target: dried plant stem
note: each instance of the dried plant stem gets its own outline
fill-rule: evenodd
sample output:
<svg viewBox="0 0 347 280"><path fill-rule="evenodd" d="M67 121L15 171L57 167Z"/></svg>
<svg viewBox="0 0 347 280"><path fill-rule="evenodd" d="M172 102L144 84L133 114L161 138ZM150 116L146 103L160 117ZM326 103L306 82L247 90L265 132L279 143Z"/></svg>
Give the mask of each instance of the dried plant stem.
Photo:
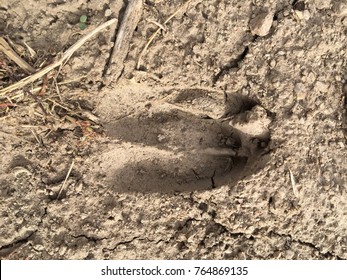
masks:
<svg viewBox="0 0 347 280"><path fill-rule="evenodd" d="M121 23L118 31L114 47L111 52L109 60L104 71L104 74L112 74L110 81L116 81L120 76L124 68L123 64L125 59L128 54L129 46L135 29L137 25L141 18L143 4L143 0L129 0L129 2L125 12Z"/></svg>
<svg viewBox="0 0 347 280"><path fill-rule="evenodd" d="M36 72L36 69L34 68L30 65L17 54L6 41L4 38L0 37L0 51L2 51L7 57L13 61L21 68L25 71L30 74Z"/></svg>
<svg viewBox="0 0 347 280"><path fill-rule="evenodd" d="M62 192L64 188L68 178L69 178L70 175L74 165L74 160L73 160L67 174L63 183L58 193L56 200L58 200L59 199Z"/></svg>
<svg viewBox="0 0 347 280"><path fill-rule="evenodd" d="M92 37L107 27L115 23L117 19L111 19L98 27L88 34L86 35L78 41L65 52L63 54L60 59L59 59L50 65L47 66L41 70L34 74L29 76L10 86L0 90L0 96L12 91L18 89L22 88L28 84L33 82L46 74L57 67L67 62L74 53L77 50L87 41Z"/></svg>

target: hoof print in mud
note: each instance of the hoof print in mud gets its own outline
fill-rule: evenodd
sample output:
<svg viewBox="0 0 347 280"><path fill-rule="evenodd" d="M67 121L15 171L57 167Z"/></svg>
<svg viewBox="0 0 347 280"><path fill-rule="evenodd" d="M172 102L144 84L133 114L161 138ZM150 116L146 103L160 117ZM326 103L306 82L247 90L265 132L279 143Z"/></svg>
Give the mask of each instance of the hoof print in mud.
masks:
<svg viewBox="0 0 347 280"><path fill-rule="evenodd" d="M240 97L225 100L223 93L204 89L195 89L195 91L181 90L172 90L164 99L152 101L149 107L147 102L143 99L143 110L134 114L130 113L117 119L111 118L108 110L113 110L110 100L106 97L98 109L107 134L111 139L116 139L98 159L99 164L105 177L105 183L111 186L117 191L163 192L204 190L235 183L240 179L257 171L266 160L264 155L270 138L268 126L271 122L265 109L255 103L242 100L234 100ZM234 107L234 112L228 114L228 118L224 118L227 100L232 100ZM111 94L122 94L121 90Z"/></svg>

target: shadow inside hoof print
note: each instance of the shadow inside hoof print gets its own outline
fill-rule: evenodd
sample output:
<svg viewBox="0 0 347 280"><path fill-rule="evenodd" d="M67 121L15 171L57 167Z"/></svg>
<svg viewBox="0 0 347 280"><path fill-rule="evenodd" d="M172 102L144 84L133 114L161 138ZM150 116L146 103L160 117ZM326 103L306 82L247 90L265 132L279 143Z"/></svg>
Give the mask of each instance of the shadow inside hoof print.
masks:
<svg viewBox="0 0 347 280"><path fill-rule="evenodd" d="M266 110L253 100L248 100L243 97L235 95L228 95L221 91L203 88L183 89L178 88L153 90L148 88L134 88L133 86L120 88L112 92L105 94L97 108L107 135L111 140L104 152L94 160L101 168L105 183L118 191L163 192L203 190L219 187L224 184L232 184L258 170L266 163L267 149L270 138L268 127L271 121ZM134 96L131 100L125 96Z"/></svg>

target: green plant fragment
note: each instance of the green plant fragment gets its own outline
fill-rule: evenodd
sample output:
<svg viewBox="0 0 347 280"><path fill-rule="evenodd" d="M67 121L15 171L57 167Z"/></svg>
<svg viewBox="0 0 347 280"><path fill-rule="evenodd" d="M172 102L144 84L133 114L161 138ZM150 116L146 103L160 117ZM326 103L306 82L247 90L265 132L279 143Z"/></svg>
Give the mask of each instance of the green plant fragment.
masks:
<svg viewBox="0 0 347 280"><path fill-rule="evenodd" d="M85 23L81 22L79 23L79 27L82 31L83 30L87 28L87 25Z"/></svg>
<svg viewBox="0 0 347 280"><path fill-rule="evenodd" d="M80 15L80 22L82 23L86 23L87 21L87 16L86 15L82 15L81 17Z"/></svg>

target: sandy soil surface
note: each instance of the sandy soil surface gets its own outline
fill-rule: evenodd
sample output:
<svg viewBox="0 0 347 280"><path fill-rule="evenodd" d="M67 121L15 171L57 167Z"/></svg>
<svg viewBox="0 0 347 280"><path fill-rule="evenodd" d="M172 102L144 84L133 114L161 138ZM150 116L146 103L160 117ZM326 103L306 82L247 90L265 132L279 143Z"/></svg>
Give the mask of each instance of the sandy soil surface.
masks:
<svg viewBox="0 0 347 280"><path fill-rule="evenodd" d="M114 0L67 1L61 0L3 0L0 5L0 35L13 43L13 47L36 69L42 69L78 40L109 19L116 18L118 23L99 33L80 48L62 68L24 88L0 96L0 258L5 259L347 259L347 181L346 116L347 76L347 3L343 0L294 1L290 0L210 0L145 0L123 64L112 67L109 59L128 1ZM0 53L0 90L29 75ZM157 28L161 28L146 51L141 52ZM81 29L80 15L87 15L87 21Z"/></svg>

